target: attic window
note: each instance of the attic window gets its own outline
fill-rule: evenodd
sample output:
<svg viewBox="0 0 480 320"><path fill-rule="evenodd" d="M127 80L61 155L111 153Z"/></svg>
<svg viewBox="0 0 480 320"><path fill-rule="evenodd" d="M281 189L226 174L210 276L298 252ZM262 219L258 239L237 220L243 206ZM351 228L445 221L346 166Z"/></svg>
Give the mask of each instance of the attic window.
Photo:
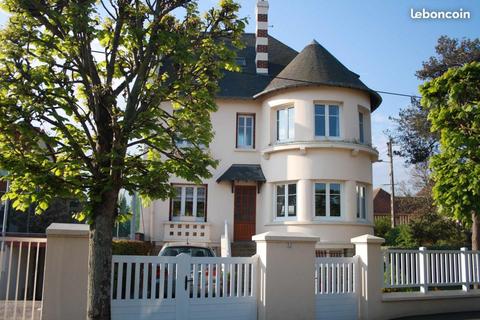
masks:
<svg viewBox="0 0 480 320"><path fill-rule="evenodd" d="M241 67L245 67L246 65L246 61L245 57L236 57L235 60L236 65L240 66Z"/></svg>

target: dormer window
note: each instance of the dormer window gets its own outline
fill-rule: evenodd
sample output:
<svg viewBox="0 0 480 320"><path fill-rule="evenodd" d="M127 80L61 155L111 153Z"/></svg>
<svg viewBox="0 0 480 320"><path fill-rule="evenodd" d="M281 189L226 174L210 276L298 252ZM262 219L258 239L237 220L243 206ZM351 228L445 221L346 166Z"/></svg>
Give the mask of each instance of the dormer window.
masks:
<svg viewBox="0 0 480 320"><path fill-rule="evenodd" d="M314 109L315 111L315 137L340 137L340 106L333 104L329 105L323 104L316 104Z"/></svg>
<svg viewBox="0 0 480 320"><path fill-rule="evenodd" d="M295 114L294 107L287 107L282 109L277 110L277 117L276 121L277 125L277 141L281 142L285 141L289 141L294 139L294 131L295 119L294 121Z"/></svg>

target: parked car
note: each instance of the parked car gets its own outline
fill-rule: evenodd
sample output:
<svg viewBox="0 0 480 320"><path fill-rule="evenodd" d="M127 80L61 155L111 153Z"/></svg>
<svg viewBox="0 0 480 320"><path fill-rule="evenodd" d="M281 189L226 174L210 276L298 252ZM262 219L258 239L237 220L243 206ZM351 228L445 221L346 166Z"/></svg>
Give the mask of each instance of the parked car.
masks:
<svg viewBox="0 0 480 320"><path fill-rule="evenodd" d="M183 253L191 256L192 257L216 257L213 249L206 247L191 245L166 244L162 248L157 256L171 257L175 257ZM197 297L200 297L201 291L201 286L200 282L201 276L201 270L199 264L197 268L198 272L198 278ZM164 296L165 298L167 295L166 287L167 289L168 270L164 270L165 275ZM212 285L215 286L216 280L216 268L214 267L212 271ZM193 283L193 265L189 279L186 280L186 289L187 287L187 282ZM175 286L176 282L175 277L172 282L172 296L175 297ZM159 266L157 269L157 287L159 284L161 271ZM204 271L204 279L209 278L208 269ZM193 297L193 286L190 286L190 297ZM205 288L205 295L208 296L208 288Z"/></svg>
<svg viewBox="0 0 480 320"><path fill-rule="evenodd" d="M159 256L172 256L174 257L182 253L188 254L193 257L215 257L215 253L211 248L199 246L189 245L185 245L167 244L162 247L159 253Z"/></svg>

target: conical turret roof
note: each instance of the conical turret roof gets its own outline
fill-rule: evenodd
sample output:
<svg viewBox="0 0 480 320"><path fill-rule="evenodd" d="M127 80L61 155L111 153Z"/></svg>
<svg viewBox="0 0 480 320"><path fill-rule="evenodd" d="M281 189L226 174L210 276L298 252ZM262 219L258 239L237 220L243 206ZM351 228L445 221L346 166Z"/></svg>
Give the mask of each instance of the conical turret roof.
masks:
<svg viewBox="0 0 480 320"><path fill-rule="evenodd" d="M317 85L324 85L348 88L357 89L367 92L370 96L372 111L378 107L382 100L379 94L369 88L359 79L359 75L351 71L339 61L327 50L316 41L314 40L311 44L307 45L268 85L263 91L256 95L256 97L275 91L287 88Z"/></svg>

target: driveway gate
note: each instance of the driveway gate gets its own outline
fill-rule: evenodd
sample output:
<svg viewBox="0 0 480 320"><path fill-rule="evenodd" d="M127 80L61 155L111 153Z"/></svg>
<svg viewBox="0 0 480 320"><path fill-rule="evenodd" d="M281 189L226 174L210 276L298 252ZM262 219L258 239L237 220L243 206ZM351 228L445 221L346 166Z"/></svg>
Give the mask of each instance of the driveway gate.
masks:
<svg viewBox="0 0 480 320"><path fill-rule="evenodd" d="M257 264L256 257L243 258L197 257L191 257L185 254L174 257L140 256L113 256L112 279L112 320L131 319L238 319L256 319L256 284Z"/></svg>

